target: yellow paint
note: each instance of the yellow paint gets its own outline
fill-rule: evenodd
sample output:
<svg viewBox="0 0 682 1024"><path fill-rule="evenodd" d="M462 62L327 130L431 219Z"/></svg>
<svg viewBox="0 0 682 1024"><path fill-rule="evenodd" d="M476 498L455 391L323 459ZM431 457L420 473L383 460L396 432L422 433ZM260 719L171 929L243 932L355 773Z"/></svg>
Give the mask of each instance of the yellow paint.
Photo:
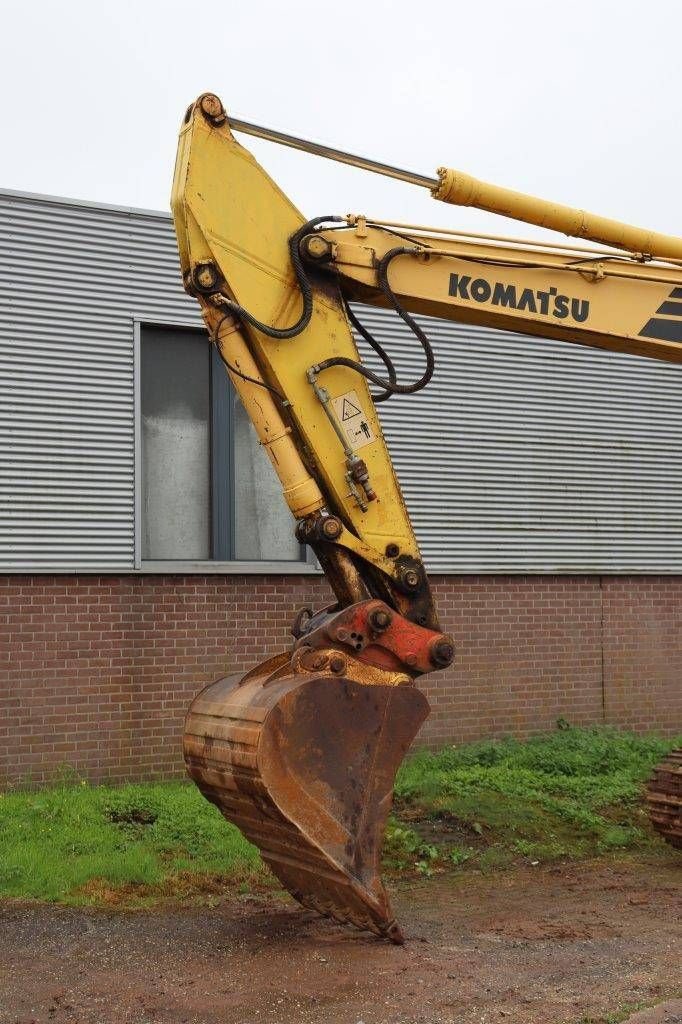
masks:
<svg viewBox="0 0 682 1024"><path fill-rule="evenodd" d="M232 373L231 377L279 476L288 505L298 519L325 509L341 518L346 527L337 543L395 580L397 565L384 554L387 544L398 545L401 554L419 558L417 544L365 379L350 368L334 367L321 373L319 382L334 400L353 391L366 418L370 437L361 452L378 498L363 511L349 491L343 447L305 374L310 367L331 357L360 358L337 291L339 280L345 297L385 306L376 276L377 261L398 243L389 230L355 217L343 231L321 231L307 251L319 257L331 248L331 266L316 270L311 323L292 340L274 340L242 321L237 327L208 297L192 288L192 275L201 264L215 264L222 275L221 291L265 323L281 329L298 321L302 300L288 254L288 239L305 222L302 215L246 149L235 142L215 97L207 104L217 121L203 115L200 100L189 109L181 132L171 198L185 285L198 297L206 323L228 361L249 376L266 382L287 400L284 412L267 390ZM675 311L656 312L682 284L682 268L664 261L682 259L682 239L657 234L477 181L459 172L441 169L437 199L477 207L631 251L635 256L599 254L487 238L415 236L414 252L396 258L390 265L390 285L408 309L418 313L682 363L682 344L641 334L650 319L669 319L675 332ZM642 259L642 253L659 257L659 263Z"/></svg>
<svg viewBox="0 0 682 1024"><path fill-rule="evenodd" d="M212 317L220 317L219 313L208 313L206 317L211 334L215 336L224 359L239 372L228 371L231 380L256 430L261 444L265 449L282 484L285 501L297 519L310 515L324 507L324 499L318 486L305 467L291 433L291 428L285 423L271 392L252 381L261 379L260 371L249 349L241 330L228 317L211 324ZM240 374L252 379L246 381Z"/></svg>
<svg viewBox="0 0 682 1024"><path fill-rule="evenodd" d="M225 279L225 292L263 322L281 328L296 322L301 312L301 296L291 267L287 240L306 220L245 148L238 144L225 123L214 127L203 115L198 100L181 129L171 201L184 280L198 264L213 260ZM360 359L345 314L333 289L315 291L311 324L298 336L288 341L274 340L244 324L239 328L258 373L288 399L293 435L286 435L287 459L273 461L294 514L303 516L316 499L307 484L297 493L303 450L312 475L324 494L328 511L339 516L358 540L369 561L393 575L395 564L383 557L387 543L398 544L401 553L419 558L419 551L369 391L363 378L351 369L336 366L324 372L322 382L332 396L356 390L375 440L361 449L377 498L363 513L349 492L343 449L305 374L314 363L334 355ZM263 401L267 417L252 396L256 393L233 375L233 380L261 437L265 419L272 420L274 403ZM197 296L208 324L219 323L221 314L201 295ZM298 454L298 464L291 453L292 442Z"/></svg>
<svg viewBox="0 0 682 1024"><path fill-rule="evenodd" d="M590 259L588 254L525 248L520 244L495 244L460 238L433 238L410 233L416 242L414 255L401 256L391 263L389 274L390 285L408 310L426 315L658 359L682 363L682 343L640 335L649 320L667 317L656 313L675 288L682 288L682 268L669 264L637 261L624 256ZM366 237L357 238L352 228L339 232L322 233L334 246L334 266L343 279L344 294L367 303L375 303L380 298L373 264L395 246L395 236L379 227L367 229ZM516 291L517 307L504 306L495 292L495 286ZM568 297L568 315L560 318L556 316L555 295ZM573 300L588 312L585 322L577 322L570 314ZM469 284L451 294L451 274ZM491 285L488 298L483 284L474 298L472 284L482 281ZM525 308L517 308L525 289L533 293Z"/></svg>
<svg viewBox="0 0 682 1024"><path fill-rule="evenodd" d="M614 220L481 181L460 171L447 168L438 168L440 183L433 193L435 198L454 205L471 206L507 217L540 226L566 234L622 249L668 259L682 259L682 238L670 236L624 224Z"/></svg>

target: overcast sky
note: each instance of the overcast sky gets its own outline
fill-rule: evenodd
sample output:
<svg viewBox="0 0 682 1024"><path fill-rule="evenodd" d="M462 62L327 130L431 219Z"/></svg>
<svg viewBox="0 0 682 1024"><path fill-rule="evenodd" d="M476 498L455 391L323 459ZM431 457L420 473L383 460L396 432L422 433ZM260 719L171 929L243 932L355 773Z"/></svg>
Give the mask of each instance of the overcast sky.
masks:
<svg viewBox="0 0 682 1024"><path fill-rule="evenodd" d="M458 167L484 179L669 233L682 234L679 182L682 147L682 4L677 0L428 0L325 0L246 0L203 3L150 0L1 2L3 31L0 41L0 81L4 97L1 187L156 209L167 209L179 122L188 103L203 91L215 90L233 115L432 175L440 164ZM485 231L518 228L488 215L435 203L425 191L241 136L306 215L353 212Z"/></svg>

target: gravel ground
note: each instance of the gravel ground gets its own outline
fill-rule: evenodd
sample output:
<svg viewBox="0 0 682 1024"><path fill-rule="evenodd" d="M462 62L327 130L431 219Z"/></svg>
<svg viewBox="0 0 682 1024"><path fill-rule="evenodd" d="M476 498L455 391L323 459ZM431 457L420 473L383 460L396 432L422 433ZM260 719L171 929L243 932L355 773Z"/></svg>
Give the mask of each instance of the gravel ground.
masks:
<svg viewBox="0 0 682 1024"><path fill-rule="evenodd" d="M656 1009L633 1015L632 1024L682 1024L682 926L681 871L674 861L630 861L527 868L486 876L471 873L401 885L394 893L394 906L409 938L402 949L324 921L290 903L270 897L225 900L216 907L168 906L150 911L98 911L12 903L0 906L0 1024L359 1024L561 1024L597 1020L609 1013L658 1004Z"/></svg>

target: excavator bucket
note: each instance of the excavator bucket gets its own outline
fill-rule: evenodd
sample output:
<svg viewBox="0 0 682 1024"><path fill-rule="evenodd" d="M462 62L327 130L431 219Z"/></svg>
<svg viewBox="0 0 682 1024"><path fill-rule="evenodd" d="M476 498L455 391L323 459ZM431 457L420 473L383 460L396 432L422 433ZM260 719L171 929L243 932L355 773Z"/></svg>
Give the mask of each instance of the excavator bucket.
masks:
<svg viewBox="0 0 682 1024"><path fill-rule="evenodd" d="M362 682L324 667L318 670L304 668L300 659L284 653L243 677L231 675L208 686L194 699L185 722L184 753L189 773L205 796L258 847L271 870L299 903L335 920L369 930L398 944L404 941L380 877L380 857L385 824L391 806L394 776L429 707L425 697L412 684L392 685Z"/></svg>

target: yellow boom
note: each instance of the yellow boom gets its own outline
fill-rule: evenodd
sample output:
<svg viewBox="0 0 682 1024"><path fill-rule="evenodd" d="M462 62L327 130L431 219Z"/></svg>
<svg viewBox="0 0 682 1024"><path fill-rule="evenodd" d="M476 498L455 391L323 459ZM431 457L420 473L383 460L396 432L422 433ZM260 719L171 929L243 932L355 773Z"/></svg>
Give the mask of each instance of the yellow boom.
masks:
<svg viewBox="0 0 682 1024"><path fill-rule="evenodd" d="M185 289L197 298L209 333L269 455L297 524L297 538L313 547L334 592L337 604L297 623L293 648L242 676L217 681L194 700L187 719L185 753L188 769L204 794L257 845L275 874L302 904L399 942L403 940L379 876L381 842L396 771L429 707L414 682L422 674L452 663L453 639L442 633L415 537L376 414L375 403L428 386L435 362L427 334L410 314L419 313L678 362L682 356L682 241L482 183L445 168L433 179L228 118L219 98L207 93L188 108L180 133L172 202ZM437 199L488 210L609 246L608 250L473 235L351 217L305 218L232 134L231 127L431 189ZM419 380L400 382L390 357L350 311L349 300L393 308L413 333L425 359ZM386 371L379 375L361 362L352 331L361 332L383 362Z"/></svg>

